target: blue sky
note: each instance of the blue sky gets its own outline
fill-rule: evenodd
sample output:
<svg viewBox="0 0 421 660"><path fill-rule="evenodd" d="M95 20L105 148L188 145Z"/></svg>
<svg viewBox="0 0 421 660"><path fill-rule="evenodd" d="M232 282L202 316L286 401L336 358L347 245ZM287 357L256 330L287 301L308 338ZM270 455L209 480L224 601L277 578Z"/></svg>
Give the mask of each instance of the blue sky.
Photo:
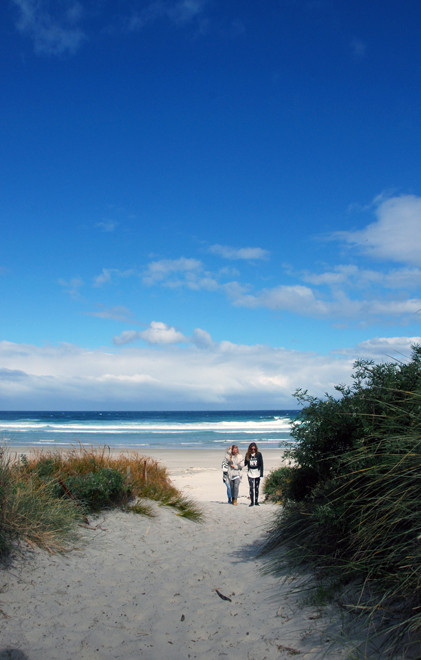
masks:
<svg viewBox="0 0 421 660"><path fill-rule="evenodd" d="M355 359L406 360L421 334L421 47L419 41L421 6L417 0L381 0L337 2L330 0L142 0L5 0L0 6L1 119L0 364L0 409L262 409L295 407L293 392L300 386L315 395L332 392L335 384L349 382Z"/></svg>

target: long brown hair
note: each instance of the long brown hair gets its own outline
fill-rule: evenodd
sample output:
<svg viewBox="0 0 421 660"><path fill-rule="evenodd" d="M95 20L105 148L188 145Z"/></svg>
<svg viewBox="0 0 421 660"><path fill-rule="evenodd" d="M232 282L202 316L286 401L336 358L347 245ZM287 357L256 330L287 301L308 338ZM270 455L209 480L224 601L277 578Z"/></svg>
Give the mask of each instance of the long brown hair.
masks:
<svg viewBox="0 0 421 660"><path fill-rule="evenodd" d="M246 460L249 461L250 457L253 452L251 450L252 447L255 447L255 452L253 453L257 453L258 452L258 448L255 442L251 442L249 446L246 453Z"/></svg>

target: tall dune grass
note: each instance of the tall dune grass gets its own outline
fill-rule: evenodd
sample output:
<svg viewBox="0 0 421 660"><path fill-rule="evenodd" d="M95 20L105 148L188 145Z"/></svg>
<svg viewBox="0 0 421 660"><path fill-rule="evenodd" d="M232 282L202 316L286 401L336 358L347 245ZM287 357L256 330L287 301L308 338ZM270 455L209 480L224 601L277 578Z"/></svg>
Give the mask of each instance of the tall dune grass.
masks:
<svg viewBox="0 0 421 660"><path fill-rule="evenodd" d="M308 404L301 417L302 425L295 430L298 445L289 453L294 465L270 476L269 489L273 498L283 502L284 506L273 526L264 550L272 550L272 567L280 564L298 567L311 566L328 591L332 585L342 589L342 603L350 610L364 617L371 630L381 635L387 632L391 648L420 644L421 637L421 350L414 346L412 361L407 364L378 365L357 362L354 388L338 388L343 398L318 400L304 394Z"/></svg>
<svg viewBox="0 0 421 660"><path fill-rule="evenodd" d="M5 555L10 551L16 541L23 540L32 545L36 545L51 552L63 551L73 546L77 538L76 526L82 519L82 512L73 501L58 498L53 494L50 484L42 483L30 476L22 478L15 464L12 464L3 451L0 454L0 554Z"/></svg>

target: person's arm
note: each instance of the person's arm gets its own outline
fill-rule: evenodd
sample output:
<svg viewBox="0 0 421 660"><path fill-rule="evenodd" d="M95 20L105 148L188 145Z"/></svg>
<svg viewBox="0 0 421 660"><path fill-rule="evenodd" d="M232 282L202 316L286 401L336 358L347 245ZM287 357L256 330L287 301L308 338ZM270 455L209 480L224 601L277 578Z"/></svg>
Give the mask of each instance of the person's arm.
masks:
<svg viewBox="0 0 421 660"><path fill-rule="evenodd" d="M263 477L264 469L263 457L261 453L260 454L260 476Z"/></svg>

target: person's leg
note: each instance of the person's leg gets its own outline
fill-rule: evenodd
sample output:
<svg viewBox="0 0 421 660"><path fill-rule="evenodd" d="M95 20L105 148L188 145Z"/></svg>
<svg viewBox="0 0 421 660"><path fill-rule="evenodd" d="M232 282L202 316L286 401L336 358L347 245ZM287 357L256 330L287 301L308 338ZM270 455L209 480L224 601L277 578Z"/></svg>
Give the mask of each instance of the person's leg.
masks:
<svg viewBox="0 0 421 660"><path fill-rule="evenodd" d="M260 477L255 479L254 478L255 498L255 505L258 506L259 506L258 497L259 497L259 493Z"/></svg>
<svg viewBox="0 0 421 660"><path fill-rule="evenodd" d="M230 482L228 478L227 478L225 482L227 490L228 503L230 503L232 502L231 489Z"/></svg>
<svg viewBox="0 0 421 660"><path fill-rule="evenodd" d="M236 505L237 504L239 485L239 479L232 479L230 483L231 488L232 504Z"/></svg>
<svg viewBox="0 0 421 660"><path fill-rule="evenodd" d="M250 499L251 501L249 507L250 505L250 507L254 505L254 482L255 480L249 477L248 476L249 487Z"/></svg>

